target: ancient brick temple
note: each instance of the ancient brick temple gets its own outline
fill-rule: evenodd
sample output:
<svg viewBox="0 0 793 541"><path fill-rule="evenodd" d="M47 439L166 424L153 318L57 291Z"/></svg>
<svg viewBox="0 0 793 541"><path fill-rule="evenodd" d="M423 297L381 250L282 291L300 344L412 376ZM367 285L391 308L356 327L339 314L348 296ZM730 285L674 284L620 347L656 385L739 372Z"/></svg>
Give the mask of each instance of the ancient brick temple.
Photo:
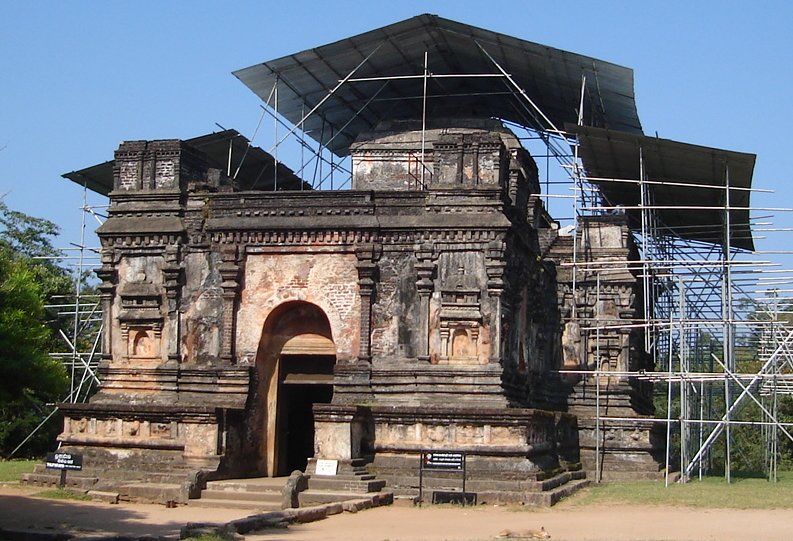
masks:
<svg viewBox="0 0 793 541"><path fill-rule="evenodd" d="M522 501L545 480L579 479L599 465L603 474L658 475L660 457L651 422L651 389L627 378L560 375L559 369L649 370L640 327L621 326L642 311L641 283L632 270L578 276L574 287L570 262L576 242L580 261L627 261L637 256L625 215L593 216L579 220L574 234L565 236L543 205L535 162L504 123L467 107L453 114L442 108L423 123L419 114L399 114L357 131L345 148L353 158L350 190L315 190L263 151L246 149L246 169L236 172L224 161L228 147L245 143L234 131L188 140L127 141L120 145L112 162L84 172L83 178L106 179L110 200L109 219L97 230L102 243L100 277L105 331L100 391L86 404L64 404L63 446L84 454L101 479L151 481L153 472L183 479L177 499L198 494L205 479L287 475L296 469L315 475L317 460L333 460L339 476L368 472L398 491L416 492L421 451L466 452L468 487L482 501ZM602 321L605 331L594 337L579 325L579 318ZM602 411L625 420L596 425L595 386Z"/></svg>

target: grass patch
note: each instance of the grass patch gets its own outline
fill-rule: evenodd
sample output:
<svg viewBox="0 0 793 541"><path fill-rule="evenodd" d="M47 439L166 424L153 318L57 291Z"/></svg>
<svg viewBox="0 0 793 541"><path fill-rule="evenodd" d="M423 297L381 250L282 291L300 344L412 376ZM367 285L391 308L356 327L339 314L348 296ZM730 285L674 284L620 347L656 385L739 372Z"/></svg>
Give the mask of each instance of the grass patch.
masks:
<svg viewBox="0 0 793 541"><path fill-rule="evenodd" d="M184 541L233 541L234 536L230 534L212 533L203 533L196 536L187 537Z"/></svg>
<svg viewBox="0 0 793 541"><path fill-rule="evenodd" d="M0 482L4 482L19 481L22 474L32 472L36 464L40 463L40 460L0 460Z"/></svg>
<svg viewBox="0 0 793 541"><path fill-rule="evenodd" d="M43 491L32 494L35 497L54 499L88 501L91 499L88 495L66 489L57 488Z"/></svg>
<svg viewBox="0 0 793 541"><path fill-rule="evenodd" d="M762 478L752 477L733 477L731 484L727 484L722 477L709 477L702 480L693 480L685 484L675 483L666 488L662 482L611 482L591 485L569 499L571 505L627 504L650 505L672 505L701 508L768 509L793 509L793 472L784 472L779 475L779 481L775 483Z"/></svg>

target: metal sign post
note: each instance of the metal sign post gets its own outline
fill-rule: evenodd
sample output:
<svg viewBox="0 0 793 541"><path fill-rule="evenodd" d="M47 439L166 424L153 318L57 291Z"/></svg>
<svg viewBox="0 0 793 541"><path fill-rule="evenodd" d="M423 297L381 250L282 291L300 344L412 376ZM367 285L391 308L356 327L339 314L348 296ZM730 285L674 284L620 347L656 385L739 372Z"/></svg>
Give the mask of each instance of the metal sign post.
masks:
<svg viewBox="0 0 793 541"><path fill-rule="evenodd" d="M48 469L55 469L60 470L59 488L64 488L66 483L66 474L67 470L82 470L82 455L78 454L59 452L46 454L45 467Z"/></svg>
<svg viewBox="0 0 793 541"><path fill-rule="evenodd" d="M424 470L446 471L451 472L458 472L462 474L462 492L433 491L433 503L441 503L441 501L450 503L458 502L464 505L469 502L475 505L476 499L476 494L470 494L466 492L466 481L467 477L466 462L466 453L457 451L422 451L420 457L419 480L419 504L423 504L423 486Z"/></svg>

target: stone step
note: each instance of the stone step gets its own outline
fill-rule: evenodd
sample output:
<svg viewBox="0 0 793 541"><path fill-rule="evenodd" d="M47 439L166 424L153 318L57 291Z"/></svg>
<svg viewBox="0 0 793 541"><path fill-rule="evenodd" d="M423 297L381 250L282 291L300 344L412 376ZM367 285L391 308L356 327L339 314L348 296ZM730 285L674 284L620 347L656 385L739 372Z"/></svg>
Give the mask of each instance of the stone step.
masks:
<svg viewBox="0 0 793 541"><path fill-rule="evenodd" d="M308 484L309 489L340 491L346 491L356 493L360 493L377 492L384 488L386 484L385 480L368 479L370 480L347 479L335 477L322 477L314 476L309 479Z"/></svg>
<svg viewBox="0 0 793 541"><path fill-rule="evenodd" d="M375 493L356 493L344 491L317 490L309 489L298 494L301 508L311 506L337 502L342 502L351 500L368 499L374 499L376 505L392 504L394 494L390 491L386 491Z"/></svg>
<svg viewBox="0 0 793 541"><path fill-rule="evenodd" d="M658 463L648 456L646 459L630 461L621 459L610 453L600 463L601 468L608 469L614 471L635 471L658 472L664 469L664 465ZM593 453L587 452L583 458L582 463L584 469L589 470L594 470L597 464Z"/></svg>
<svg viewBox="0 0 793 541"><path fill-rule="evenodd" d="M394 494L395 498L406 499L411 498L416 499L418 494L418 489L414 487L388 487Z"/></svg>
<svg viewBox="0 0 793 541"><path fill-rule="evenodd" d="M128 482L161 483L182 484L190 478L188 471L172 473L129 471L123 472L111 470L107 471L96 468L83 468L83 470L67 472L67 485L84 488L88 488L101 479L104 485L111 486ZM60 471L47 469L42 466L35 468L33 473L24 474L22 478L23 483L38 484L58 484L60 477Z"/></svg>
<svg viewBox="0 0 793 541"><path fill-rule="evenodd" d="M659 471L603 471L601 477L602 481L663 481L665 476L663 470ZM595 479L595 473L593 470L590 474L590 478Z"/></svg>
<svg viewBox="0 0 793 541"><path fill-rule="evenodd" d="M281 507L280 502L276 503L266 502L257 502L246 500L218 499L212 498L202 498L198 499L192 499L187 502L188 507L207 508L215 508L238 509L266 512L269 511L280 511Z"/></svg>
<svg viewBox="0 0 793 541"><path fill-rule="evenodd" d="M548 478L542 481L531 483L526 487L527 491L532 492L542 492L551 490L573 480L586 479L586 472L582 470L575 470L577 471L564 472Z"/></svg>
<svg viewBox="0 0 793 541"><path fill-rule="evenodd" d="M358 469L354 470L340 471L335 475L318 475L314 473L306 473L305 475L310 478L315 477L332 477L348 479L364 479L364 480L376 478L376 475L369 473L369 471L365 469Z"/></svg>
<svg viewBox="0 0 793 541"><path fill-rule="evenodd" d="M374 476L367 467L360 466L351 468L346 468L339 467L339 470L335 476L338 477L344 476L345 477L355 478L359 478L367 476ZM318 475L315 473L305 473L309 477ZM307 472L310 471L314 471L307 468Z"/></svg>
<svg viewBox="0 0 793 541"><path fill-rule="evenodd" d="M530 479L521 481L515 480L493 479L467 479L465 485L468 492L491 491L539 491L546 490L564 482L571 477L563 477L568 474L562 474L540 481ZM435 490L457 490L462 488L463 482L462 476L446 477L423 476L423 487ZM389 488L398 489L412 489L417 491L419 486L419 478L417 474L410 476L392 476L388 478ZM585 476L584 472L575 474Z"/></svg>
<svg viewBox="0 0 793 541"><path fill-rule="evenodd" d="M484 491L476 492L477 496L477 503L521 503L528 506L549 507L555 504L560 500L589 485L591 481L584 479L573 480L547 491L529 492L503 491ZM427 492L424 497L426 502L431 499L431 492Z"/></svg>
<svg viewBox="0 0 793 541"><path fill-rule="evenodd" d="M280 494L286 482L284 479L277 483L265 483L253 481L241 480L224 480L222 481L208 481L206 484L206 490L230 491L258 493L276 493Z"/></svg>
<svg viewBox="0 0 793 541"><path fill-rule="evenodd" d="M484 479L495 482L513 482L518 478L525 482L542 481L554 476L560 471L570 471L566 469L548 472L542 471L525 472L521 471L509 471L505 472L489 471L478 471L470 468L470 463L467 473L469 480L476 479ZM409 479L416 479L416 485L419 475L418 464L408 463L404 468L390 468L380 467L376 469L375 473L379 478L404 480ZM439 479L462 480L462 471L425 470L423 474L425 479ZM581 469L578 465L574 469Z"/></svg>
<svg viewBox="0 0 793 541"><path fill-rule="evenodd" d="M552 506L563 498L571 495L581 489L589 485L591 481L584 479L571 481L554 489L546 492L534 493L528 493L524 503L528 505L533 505L547 507Z"/></svg>
<svg viewBox="0 0 793 541"><path fill-rule="evenodd" d="M103 491L93 490L89 490L86 495L92 499L90 500L114 504L118 503L120 496L117 492Z"/></svg>
<svg viewBox="0 0 793 541"><path fill-rule="evenodd" d="M591 483L586 478L586 473L583 469L570 472L563 472L540 482L530 481L518 484L514 481L494 480L467 480L465 490L477 494L478 503L515 503L519 502L530 505L549 506L554 504L563 497ZM425 479L422 487L425 502L431 501L433 491L443 491L462 492L462 479L455 483L445 479ZM414 486L397 485L389 487L398 498L414 497L418 495L418 480Z"/></svg>
<svg viewBox="0 0 793 541"><path fill-rule="evenodd" d="M22 475L22 483L43 486L52 486L59 485L60 481L60 472L56 473L28 473ZM89 489L97 484L98 478L94 477L89 477L75 474L75 472L67 472L65 483L66 487L85 489Z"/></svg>
<svg viewBox="0 0 793 541"><path fill-rule="evenodd" d="M553 502L550 504L553 505L563 498L567 497L584 488L588 487L593 482L590 480L585 478L573 480L561 487L560 487L554 491Z"/></svg>
<svg viewBox="0 0 793 541"><path fill-rule="evenodd" d="M316 474L310 475L306 475L311 479L317 478L322 479L335 478L333 479L356 480L369 480L376 479L376 475L369 473L368 474L368 470L363 470L363 472L355 473L341 473L333 476L317 475Z"/></svg>
<svg viewBox="0 0 793 541"><path fill-rule="evenodd" d="M201 492L201 499L226 500L246 501L255 502L280 504L282 497L281 492L263 491L251 491L229 490L216 490L207 488Z"/></svg>
<svg viewBox="0 0 793 541"><path fill-rule="evenodd" d="M167 483L152 483L139 482L122 484L118 486L118 491L120 495L120 499L138 502L153 503L160 503L172 501L186 503L187 499L187 494L185 489L181 484Z"/></svg>

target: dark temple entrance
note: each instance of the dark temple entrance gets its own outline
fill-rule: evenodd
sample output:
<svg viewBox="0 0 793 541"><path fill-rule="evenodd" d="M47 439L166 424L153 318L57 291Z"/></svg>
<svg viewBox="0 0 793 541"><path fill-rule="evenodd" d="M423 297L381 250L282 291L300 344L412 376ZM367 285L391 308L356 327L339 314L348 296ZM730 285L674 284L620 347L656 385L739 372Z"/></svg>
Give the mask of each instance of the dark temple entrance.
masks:
<svg viewBox="0 0 793 541"><path fill-rule="evenodd" d="M331 403L333 391L332 381L335 356L289 354L281 356L279 380L277 423L278 427L279 459L278 469L280 474L287 475L295 470L305 471L308 459L314 455L314 423L312 407L314 403Z"/></svg>
<svg viewBox="0 0 793 541"><path fill-rule="evenodd" d="M253 419L260 439L259 472L267 476L289 475L294 469L304 470L310 457L314 457L314 434L313 403L331 403L333 391L333 371L336 360L336 350L327 316L318 306L304 301L289 301L275 308L268 317L265 323L257 359L259 378L259 402Z"/></svg>

